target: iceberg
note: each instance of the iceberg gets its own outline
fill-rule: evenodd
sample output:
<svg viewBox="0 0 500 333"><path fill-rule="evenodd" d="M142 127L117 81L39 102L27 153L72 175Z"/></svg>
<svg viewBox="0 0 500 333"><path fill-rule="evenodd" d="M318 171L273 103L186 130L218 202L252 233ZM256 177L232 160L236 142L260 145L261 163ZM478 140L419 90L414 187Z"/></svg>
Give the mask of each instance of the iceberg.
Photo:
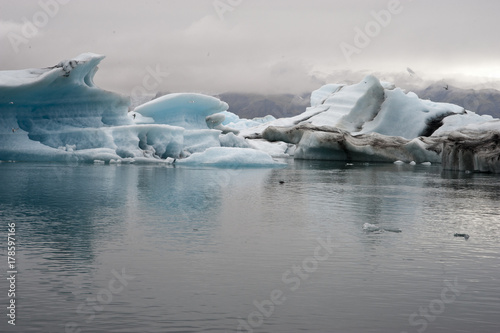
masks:
<svg viewBox="0 0 500 333"><path fill-rule="evenodd" d="M218 154L228 150L225 163L229 163L231 155L239 165L246 160L249 164L270 165L274 163L270 155L259 151L256 157L253 148L242 138L233 135L239 131L221 125L229 106L215 97L192 93L167 94L137 107L129 113L130 98L100 89L94 84L93 79L104 56L87 52L70 60L65 60L52 67L0 72L0 161L70 161L94 163L125 163L137 162L170 163L175 159L184 158L211 148L219 148ZM248 154L257 160L253 161L243 158L227 147L221 148L221 142L226 146L246 148ZM232 132L233 137L221 135Z"/></svg>
<svg viewBox="0 0 500 333"><path fill-rule="evenodd" d="M294 159L308 159L371 162L439 163L446 169L465 171L496 172L500 169L499 152L496 139L500 134L500 123L490 116L481 116L456 105L419 99L417 95L411 92L407 93L391 84L381 81L370 75L357 84L351 85L328 84L311 93L311 106L303 113L294 117L278 119L241 131L240 135L253 140L262 139L272 142L283 142L295 145ZM467 144L457 144L457 140L461 142L468 137Z"/></svg>
<svg viewBox="0 0 500 333"><path fill-rule="evenodd" d="M380 162L422 164L441 163L444 169L474 172L500 172L500 120L487 116L481 116L456 105L422 100L415 93L402 90L369 74L357 84L327 84L312 92L309 107L297 116L277 119L271 116L249 119L243 119L231 112L228 104L215 97L194 93L178 93L161 96L136 107L129 112L131 98L98 88L92 81L104 56L92 53L85 53L72 59L62 61L50 68L0 71L0 161L76 161L92 163L175 163L180 165L255 166L278 165L272 157L292 157L298 159L336 160L348 162Z"/></svg>

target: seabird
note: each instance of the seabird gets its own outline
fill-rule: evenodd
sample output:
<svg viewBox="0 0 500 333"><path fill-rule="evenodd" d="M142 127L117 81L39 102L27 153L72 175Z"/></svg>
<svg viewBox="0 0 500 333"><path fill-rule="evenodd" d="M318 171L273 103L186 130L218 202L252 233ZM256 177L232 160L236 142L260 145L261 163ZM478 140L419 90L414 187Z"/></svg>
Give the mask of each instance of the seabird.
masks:
<svg viewBox="0 0 500 333"><path fill-rule="evenodd" d="M446 90L450 89L449 88L449 86L447 85L444 87L442 87Z"/></svg>
<svg viewBox="0 0 500 333"><path fill-rule="evenodd" d="M286 182L282 180L279 181L280 184L284 184Z"/></svg>
<svg viewBox="0 0 500 333"><path fill-rule="evenodd" d="M133 117L134 120L136 118L136 114L134 112Z"/></svg>
<svg viewBox="0 0 500 333"><path fill-rule="evenodd" d="M17 131L19 128L12 128L12 131L13 133Z"/></svg>
<svg viewBox="0 0 500 333"><path fill-rule="evenodd" d="M411 68L407 67L407 70L410 75L411 76L415 75L415 73Z"/></svg>

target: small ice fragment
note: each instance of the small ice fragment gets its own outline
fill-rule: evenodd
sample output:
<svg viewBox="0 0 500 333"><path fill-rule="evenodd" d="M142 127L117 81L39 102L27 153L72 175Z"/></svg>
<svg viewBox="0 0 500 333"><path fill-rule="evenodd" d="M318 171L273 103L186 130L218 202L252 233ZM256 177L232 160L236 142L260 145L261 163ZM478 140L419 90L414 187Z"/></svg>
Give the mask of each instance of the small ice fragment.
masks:
<svg viewBox="0 0 500 333"><path fill-rule="evenodd" d="M368 223L364 223L363 228L364 231L372 232L375 231L379 231L380 229L379 227L373 224Z"/></svg>

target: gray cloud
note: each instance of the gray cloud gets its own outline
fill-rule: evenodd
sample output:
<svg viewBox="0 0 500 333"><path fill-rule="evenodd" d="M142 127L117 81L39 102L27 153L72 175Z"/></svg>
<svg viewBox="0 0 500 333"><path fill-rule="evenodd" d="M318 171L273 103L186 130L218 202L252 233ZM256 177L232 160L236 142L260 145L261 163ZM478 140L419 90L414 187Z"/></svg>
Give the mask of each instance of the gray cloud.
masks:
<svg viewBox="0 0 500 333"><path fill-rule="evenodd" d="M23 36L24 18L32 23L42 9L39 3L52 4L57 0L0 0L0 70L48 66L84 52L93 52L107 55L95 80L100 87L129 94L145 78L148 68L158 68L170 74L162 79L158 91L194 91L214 94L227 91L278 92L299 93L315 89L322 83L343 80L356 80L365 74L374 72L383 77L406 83L412 81L405 69L410 66L422 79L479 80L470 76L483 76L483 82L495 81L500 75L500 65L497 61L500 50L500 44L493 41L500 24L495 17L500 10L500 2L469 0L402 0L388 20L382 20L396 0L351 1L343 0L145 0L72 0L51 9L55 12L33 37L26 38L14 48L8 36ZM357 49L347 59L340 45L349 45ZM222 13L213 6L218 3L233 3ZM356 32L356 28L372 35L364 39ZM374 12L382 16L381 23L377 23Z"/></svg>

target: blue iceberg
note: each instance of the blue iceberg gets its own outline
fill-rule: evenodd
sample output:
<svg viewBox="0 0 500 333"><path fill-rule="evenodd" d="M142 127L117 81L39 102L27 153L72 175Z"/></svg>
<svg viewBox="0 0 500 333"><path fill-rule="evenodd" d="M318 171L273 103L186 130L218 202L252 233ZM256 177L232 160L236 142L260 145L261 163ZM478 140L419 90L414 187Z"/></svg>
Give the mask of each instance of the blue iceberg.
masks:
<svg viewBox="0 0 500 333"><path fill-rule="evenodd" d="M63 61L53 67L0 72L0 161L62 161L119 163L148 162L165 163L213 148L221 149L221 143L233 142L251 149L242 138L226 137L226 133L235 133L221 124L226 117L221 113L228 110L228 104L216 98L200 94L184 93L166 95L144 104L129 112L130 98L98 88L92 81L104 56L91 53L86 53L72 59ZM264 153L267 166L273 164L272 158ZM235 155L235 162L246 163L249 161ZM229 151L227 156L234 156L234 151Z"/></svg>

